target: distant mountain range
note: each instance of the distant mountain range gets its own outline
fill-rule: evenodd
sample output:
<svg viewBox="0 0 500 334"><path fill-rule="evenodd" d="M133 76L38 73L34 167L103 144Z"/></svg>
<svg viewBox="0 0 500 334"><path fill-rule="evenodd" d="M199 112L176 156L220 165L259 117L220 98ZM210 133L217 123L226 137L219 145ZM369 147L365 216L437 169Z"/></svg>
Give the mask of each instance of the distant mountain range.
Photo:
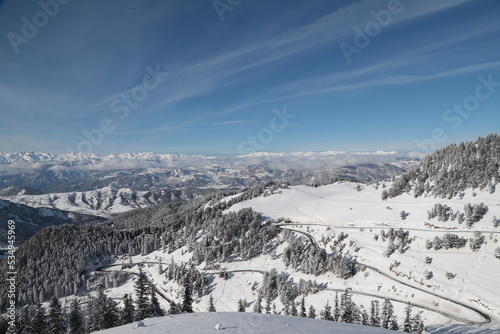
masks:
<svg viewBox="0 0 500 334"><path fill-rule="evenodd" d="M192 156L175 154L137 153L104 156L75 154L56 155L44 153L0 153L0 189L11 188L2 192L0 196L8 196L21 195L14 189L23 189L31 194L46 193L80 192L100 189L111 185L120 188L128 188L134 191L146 191L160 189L201 188L242 188L254 186L269 180L289 181L293 184L327 183L334 177L353 177L363 182L399 175L420 160L411 155L400 154L393 152L357 153L335 152L303 152L301 153L259 153L228 157Z"/></svg>

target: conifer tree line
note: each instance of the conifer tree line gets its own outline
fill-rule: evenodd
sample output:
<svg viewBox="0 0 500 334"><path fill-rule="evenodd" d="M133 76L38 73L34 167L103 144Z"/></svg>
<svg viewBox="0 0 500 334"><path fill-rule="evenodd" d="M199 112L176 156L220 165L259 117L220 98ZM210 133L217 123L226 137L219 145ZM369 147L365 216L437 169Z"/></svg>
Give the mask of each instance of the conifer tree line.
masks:
<svg viewBox="0 0 500 334"><path fill-rule="evenodd" d="M59 301L55 296L51 298L48 308L44 309L41 303L25 306L17 311L15 328L9 326L4 318L0 323L0 333L47 334L82 334L110 328L142 320L146 318L164 316L165 312L159 303L154 290L149 284L141 269L134 284L134 296L126 293L121 301L124 305L120 308L115 300L106 295L104 286L99 283L96 296L87 296L82 304L77 298L72 300L68 309L63 309ZM80 305L86 304L84 308Z"/></svg>
<svg viewBox="0 0 500 334"><path fill-rule="evenodd" d="M488 207L482 203L472 205L469 203L464 205L464 212L460 212L458 209L455 213L449 206L438 203L435 205L431 211L428 211L428 218L431 219L437 217L439 221L445 222L449 220L453 221L457 220L458 223L461 224L465 222L467 227L471 228L474 224L480 221L488 211ZM494 218L493 223L495 227L495 219Z"/></svg>
<svg viewBox="0 0 500 334"><path fill-rule="evenodd" d="M266 307L262 308L263 297L266 295L259 293L257 300L254 302L253 311L254 313L278 314L331 321L363 325L365 326L378 327L396 331L401 330L408 333L421 334L424 332L425 326L421 316L421 312L413 313L411 305L408 305L405 310L403 323L399 323L392 304L389 299L385 299L381 304L379 300L373 300L368 309L363 306L358 306L352 299L352 293L347 289L340 296L336 292L334 301L331 306L329 301L318 314L312 305L307 309L304 295L298 302L293 299L282 300L283 308L279 313L274 304L272 313L268 302L266 302ZM249 305L245 299L239 299L236 308L236 312L246 312ZM209 308L210 312L215 312L213 305L213 300L211 299Z"/></svg>
<svg viewBox="0 0 500 334"><path fill-rule="evenodd" d="M347 252L343 253L339 241L342 241L345 235L340 233L336 245L334 252L328 254L324 248L318 249L307 240L302 237L295 237L291 231L284 232L288 235L289 244L285 249L282 258L283 262L294 269L308 274L312 274L316 276L329 272L334 273L338 278L346 279L353 277L356 273L355 259Z"/></svg>
<svg viewBox="0 0 500 334"><path fill-rule="evenodd" d="M407 192L412 192L416 198L425 194L434 195L445 198L451 198L468 188L487 190L491 193L495 192L496 185L500 180L500 134L491 134L486 137L480 137L475 142L471 142L449 145L425 157L422 162L406 173L397 178L389 190L383 190L382 199L392 198Z"/></svg>

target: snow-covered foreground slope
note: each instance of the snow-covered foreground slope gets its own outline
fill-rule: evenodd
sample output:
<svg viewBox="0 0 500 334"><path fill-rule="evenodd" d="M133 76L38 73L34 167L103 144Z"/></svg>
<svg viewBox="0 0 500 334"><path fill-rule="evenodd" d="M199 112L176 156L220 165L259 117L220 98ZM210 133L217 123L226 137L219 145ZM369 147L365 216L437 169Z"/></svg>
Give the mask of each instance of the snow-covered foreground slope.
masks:
<svg viewBox="0 0 500 334"><path fill-rule="evenodd" d="M130 324L107 330L97 332L97 333L122 334L135 333L162 334L166 333L177 334L201 334L218 332L214 329L217 324L221 324L222 333L274 334L333 334L387 334L395 332L377 328L304 318L250 313L237 313L223 312L221 313L201 313L174 315L160 318L152 318L144 320L144 327L136 327L136 324Z"/></svg>

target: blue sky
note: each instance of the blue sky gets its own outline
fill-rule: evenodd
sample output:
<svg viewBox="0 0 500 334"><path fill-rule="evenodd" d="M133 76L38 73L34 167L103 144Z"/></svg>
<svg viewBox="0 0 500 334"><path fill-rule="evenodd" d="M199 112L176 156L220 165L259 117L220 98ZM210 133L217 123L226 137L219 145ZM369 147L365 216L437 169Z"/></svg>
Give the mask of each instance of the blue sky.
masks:
<svg viewBox="0 0 500 334"><path fill-rule="evenodd" d="M276 152L337 150L346 151L368 151L385 150L408 151L431 150L453 142L467 141L499 130L500 114L500 2L491 0L477 1L451 0L352 1L174 0L157 1L137 0L82 1L56 0L26 1L7 0L0 3L0 152L33 151L64 153L69 150L101 154L132 152L235 154L262 151Z"/></svg>

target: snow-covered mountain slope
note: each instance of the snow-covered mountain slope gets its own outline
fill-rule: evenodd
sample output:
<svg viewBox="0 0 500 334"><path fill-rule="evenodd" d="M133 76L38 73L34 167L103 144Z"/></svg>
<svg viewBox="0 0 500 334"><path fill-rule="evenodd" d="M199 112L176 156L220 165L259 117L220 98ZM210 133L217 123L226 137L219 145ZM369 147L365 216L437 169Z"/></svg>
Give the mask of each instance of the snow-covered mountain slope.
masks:
<svg viewBox="0 0 500 334"><path fill-rule="evenodd" d="M65 224L80 224L94 222L101 222L105 219L96 216L81 214L53 209L43 208L34 208L0 199L0 240L2 240L0 245L4 244L7 240L8 220L15 220L16 244L20 244L42 229L51 226Z"/></svg>
<svg viewBox="0 0 500 334"><path fill-rule="evenodd" d="M248 334L323 334L329 334L333 333L342 334L389 334L395 332L378 328L302 318L250 313L238 313L225 312L221 313L202 313L175 315L164 317L147 319L143 321L144 327L137 327L136 324L130 324L107 330L100 331L95 333L123 334L136 333L161 334L167 333L176 334L204 334L217 332L215 328L217 324L221 325L221 331L226 332Z"/></svg>
<svg viewBox="0 0 500 334"><path fill-rule="evenodd" d="M210 189L192 189L188 188L173 190L163 189L148 191L134 191L128 188L117 188L113 186L109 186L104 188L91 191L81 192L59 193L32 195L22 195L3 197L9 201L37 208L52 208L61 210L110 218L114 215L140 208L144 208L158 204L189 200L214 191Z"/></svg>
<svg viewBox="0 0 500 334"><path fill-rule="evenodd" d="M171 155L147 153L111 155L107 156L64 154L59 156L39 153L24 153L0 154L0 188L13 187L27 187L39 189L45 193L53 193L94 190L113 185L119 188L128 188L141 191L164 188L172 189L189 187L208 188L242 188L254 186L268 180L280 180L300 184L328 183L335 176L354 177L362 182L385 178L400 174L417 161L414 157L393 152L363 153L330 152L314 153L255 154L227 157L219 157Z"/></svg>
<svg viewBox="0 0 500 334"><path fill-rule="evenodd" d="M378 291L387 296L403 298L414 303L432 306L443 310L467 312L445 301L449 299L473 306L493 315L496 323L500 325L500 285L494 277L500 277L500 251L498 219L500 215L500 197L495 193L468 190L450 199L430 197L415 197L407 193L383 202L381 198L382 187L360 185L353 183L339 183L320 187L296 186L235 204L227 211L237 211L243 208L250 207L268 217L275 219L286 218L290 222L282 227L307 236L319 246L329 251L336 242L336 238L343 232L350 244L343 250L352 253L359 264L364 264L369 269L363 276L371 278L367 281L347 285L361 292ZM443 221L437 217L429 219L429 214L438 202L450 208L450 212L464 212L467 204L477 205L483 203L487 208L487 212L481 220L468 227L466 222L458 223L458 219ZM436 250L436 237L442 238L448 233L467 240L467 245L460 249L444 247ZM412 242L401 249L389 235L400 229L408 235ZM475 241L482 245L476 250L470 249ZM392 252L388 255L391 245L396 245ZM400 214L404 211L405 218Z"/></svg>
<svg viewBox="0 0 500 334"><path fill-rule="evenodd" d="M452 211L459 211L464 212L464 205L484 203L488 207L488 211L478 224L474 224L474 230L494 231L492 220L494 216L500 217L500 196L496 193L469 189L450 199L431 197L420 197L416 198L410 194L404 194L394 198L383 200L381 195L384 189L384 184L378 185L370 185L348 182L342 182L319 187L301 186L293 186L286 189L280 189L272 194L268 192L263 196L239 203L231 207L230 211L237 211L246 207L250 207L268 217L275 219L283 217L299 223L315 223L326 226L352 227L413 228L419 228L425 230L439 227L443 230L471 231L464 223L460 223L456 220L438 221L438 217L428 220L428 212L438 203L450 207ZM401 218L401 211L406 211L406 219ZM393 182L386 182L385 187L389 188ZM426 224L436 225L427 228Z"/></svg>
<svg viewBox="0 0 500 334"><path fill-rule="evenodd" d="M397 321L402 324L405 307L410 303L416 313L421 312L428 331L432 333L473 333L492 334L500 331L500 286L496 279L500 274L500 259L495 257L500 230L492 224L493 216L500 217L500 199L487 191L469 190L450 199L402 195L386 201L381 200L381 192L392 184L378 186L343 182L319 187L297 186L265 191L261 196L234 204L225 210L226 214L250 207L267 217L275 219L286 218L279 228L297 236L303 236L302 242L324 250L329 254L340 251L354 257L359 271L352 277L344 280L328 272L320 275L306 274L304 269L285 262L286 252L295 253L284 235L277 236L282 242L275 251L247 260L235 259L229 262L208 264L204 262L194 267L210 277L211 292L218 312L236 312L238 299L246 299L249 312L256 303L265 273L275 269L294 282L313 280L319 287L317 292L305 295L306 310L313 305L318 316L328 302L333 307L336 293L341 294L347 289L361 310L369 311L370 303L376 299L382 304L385 299L390 300L394 306ZM144 255L116 259L116 265L102 269L110 274L114 272L138 272L137 266L123 269L119 263L145 263L143 270L151 282L168 297L180 304L183 290L177 282L166 280L166 270L159 272L160 261L165 269L171 263L189 262L193 255L188 245L170 253L160 250ZM457 218L439 221L438 217L428 218L428 211L432 211L436 203L449 206L454 212L463 211L466 204L477 204L483 202L489 209L481 220L468 227L465 222L459 223ZM443 239L447 232L467 241L465 247L435 249L436 237ZM121 285L107 290L108 295L120 300L124 293L132 293L135 275ZM196 297L193 307L197 313L207 311L209 294ZM239 194L210 203L213 207L238 199ZM277 298L274 302L278 312L283 314L285 305ZM221 267L230 274L228 279L221 278L219 274ZM475 251L471 247L477 240L484 242ZM167 301L161 300L166 310L171 306ZM402 233L406 235L404 243L400 239ZM154 319L146 323L151 325L158 320ZM404 210L406 214L403 219L400 212ZM435 243L428 249L428 242ZM395 251L388 255L389 248Z"/></svg>
<svg viewBox="0 0 500 334"><path fill-rule="evenodd" d="M493 215L500 216L495 195L485 191L467 192L449 200L431 197L415 199L407 194L383 202L380 195L384 188L344 182L320 187L270 187L262 193L256 189L228 198L213 197L208 203L201 199L171 207L157 206L131 212L87 232L78 232L83 240L76 239L74 231L69 231L66 237L75 242L76 251L82 252L76 241L87 245L90 239L94 248L110 247L118 237L124 240L121 253L86 265L87 279L82 288L90 289L100 282L107 286L106 294L119 302L125 293L133 293L140 263L150 283L157 291L162 306L168 310L173 300L178 305L182 302L183 288L176 279L169 278L170 273L176 278L187 268L207 278L207 289L195 294L193 309L197 312L206 312L211 294L218 312L233 312L237 310L239 298L245 300L250 312L255 305L260 291L265 291L267 275L274 270L284 281L277 286L292 288L297 307L304 296L306 309L315 307L317 318L328 303L333 307L337 293L341 295L348 291L360 312L369 312L372 301L390 300L394 308L395 319L401 327L408 302L413 306L412 314L420 314L430 333L497 333L500 327L500 289L495 277L500 276L498 261L494 255L498 234L491 221ZM341 254L353 259L357 273L346 279L329 270L316 274L307 272L310 261L294 266L295 254L316 262L321 258L306 254L316 250L325 250L325 256ZM424 217L438 202L462 211L465 203L476 204L481 201L490 208L482 219L468 228L455 219L444 222ZM268 232L262 232L253 222L250 231L245 225L252 221L248 212L240 213L241 220L232 229L224 225L232 212L251 206L266 216L291 218L289 222L273 222L273 226L258 224ZM437 244L436 237L443 239L448 232L466 240L465 248L427 248L428 241ZM57 245L65 242L63 229L45 234L29 243L39 244L48 238L51 242L51 254L58 254ZM213 243L228 233L238 234L238 230L247 231L236 238L230 237L219 254L207 252L218 245ZM273 231L267 244L257 246L255 255L243 258L240 249L247 249ZM278 313L284 314L286 306L281 292L271 301ZM32 246L20 250L19 257L37 258L28 252ZM237 203L238 196L258 197ZM473 250L470 246L480 239L485 242ZM206 260L196 260L195 254L206 256ZM253 229L260 236L251 240ZM205 224L199 229L191 230L200 223ZM85 263L85 257L72 262ZM399 210L408 214L403 220ZM29 276L22 267L20 275ZM230 256L224 261L224 249Z"/></svg>

